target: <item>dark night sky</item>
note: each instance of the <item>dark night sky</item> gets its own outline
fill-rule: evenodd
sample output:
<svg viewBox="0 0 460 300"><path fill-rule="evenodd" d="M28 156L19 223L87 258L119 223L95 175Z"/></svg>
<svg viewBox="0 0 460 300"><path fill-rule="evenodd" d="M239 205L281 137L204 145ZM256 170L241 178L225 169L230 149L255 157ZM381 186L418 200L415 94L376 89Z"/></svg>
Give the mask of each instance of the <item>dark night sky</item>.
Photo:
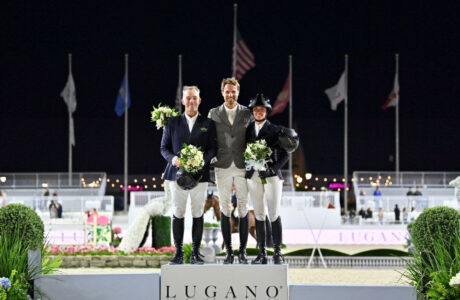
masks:
<svg viewBox="0 0 460 300"><path fill-rule="evenodd" d="M3 1L0 5L0 62L2 78L0 82L0 172L65 172L67 168L68 123L66 106L59 95L67 80L67 53L73 52L73 73L76 85L78 106L75 115L76 145L74 149L74 171L123 172L123 119L115 116L114 105L124 70L123 53L130 53L129 75L132 106L129 112L129 173L160 173L165 164L159 153L160 134L149 121L151 106L160 102L173 106L177 84L177 54L183 54L183 84L198 84L202 91L201 113L206 115L210 108L222 104L219 88L221 79L230 75L233 17L233 1L182 1L108 2L94 1L87 6L73 1ZM300 1L241 1L239 5L239 30L256 58L256 68L248 72L241 81L240 103L245 104L259 91L274 100L282 88L288 72L288 54L294 55L293 77L294 117L302 142L307 170L314 173L341 173L343 165L343 103L334 113L323 91L337 82L344 67L343 54L349 53L349 170L393 170L395 164L388 159L394 152L394 107L382 112L380 108L392 89L394 76L394 53L400 53L400 140L401 170L459 171L460 146L459 89L460 69L460 20L456 15L460 10L460 2L407 1ZM288 110L272 119L274 123L288 125Z"/></svg>

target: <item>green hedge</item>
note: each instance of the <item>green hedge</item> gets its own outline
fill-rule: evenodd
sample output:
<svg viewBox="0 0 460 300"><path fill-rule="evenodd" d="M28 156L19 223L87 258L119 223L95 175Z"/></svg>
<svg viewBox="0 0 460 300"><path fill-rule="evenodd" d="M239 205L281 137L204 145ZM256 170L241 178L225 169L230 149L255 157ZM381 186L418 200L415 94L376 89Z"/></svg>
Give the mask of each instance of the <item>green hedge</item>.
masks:
<svg viewBox="0 0 460 300"><path fill-rule="evenodd" d="M304 248L306 249L301 249L284 254L282 255L287 256L311 256L311 255L313 248ZM325 256L349 256L349 255L343 252L329 249L325 248L321 248L321 253ZM315 255L319 255L318 251L315 251Z"/></svg>
<svg viewBox="0 0 460 300"><path fill-rule="evenodd" d="M152 229L152 246L157 249L163 247L167 246L167 247L171 246L171 217L165 216L156 216L151 219Z"/></svg>
<svg viewBox="0 0 460 300"><path fill-rule="evenodd" d="M41 249L44 241L44 225L41 219L34 210L22 204L12 203L0 209L0 235L4 235L11 238L15 236L19 233L21 239L21 243L26 247L30 247L30 249Z"/></svg>
<svg viewBox="0 0 460 300"><path fill-rule="evenodd" d="M325 248L321 248L321 253L325 256L348 256L357 257L368 256L397 257L405 257L409 256L409 253L404 251L393 249L374 249L361 252L351 255L343 252ZM306 249L301 249L287 253L283 253L283 256L310 256L312 252L313 248L304 248ZM247 248L247 254L251 256L255 256L259 253L257 248ZM267 250L267 255L273 255L273 251ZM220 256L224 256L226 252L223 252L217 255ZM318 251L315 251L315 256L319 256ZM234 254L237 255L238 251L234 249Z"/></svg>
<svg viewBox="0 0 460 300"><path fill-rule="evenodd" d="M369 256L376 257L382 256L385 257L391 256L394 257L406 257L410 255L408 252L394 249L373 249L371 250L363 251L352 255L352 256L357 257Z"/></svg>
<svg viewBox="0 0 460 300"><path fill-rule="evenodd" d="M416 220L411 227L412 242L417 250L429 253L434 253L434 241L443 239L445 247L452 248L455 242L456 237L455 233L459 230L460 222L460 214L455 209L447 207L440 207L427 208Z"/></svg>

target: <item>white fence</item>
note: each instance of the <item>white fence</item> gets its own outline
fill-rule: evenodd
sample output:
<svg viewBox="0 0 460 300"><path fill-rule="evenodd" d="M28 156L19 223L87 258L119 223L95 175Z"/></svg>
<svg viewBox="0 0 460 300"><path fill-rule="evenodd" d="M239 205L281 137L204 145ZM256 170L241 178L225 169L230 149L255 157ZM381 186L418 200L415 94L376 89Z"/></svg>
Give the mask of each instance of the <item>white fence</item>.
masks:
<svg viewBox="0 0 460 300"><path fill-rule="evenodd" d="M460 172L397 172L375 171L355 171L353 174L354 184L359 187L369 187L378 185L382 186L401 187L431 187L435 188L444 187L442 188L449 187L449 182L459 176L460 176Z"/></svg>
<svg viewBox="0 0 460 300"><path fill-rule="evenodd" d="M412 262L414 258L408 257L359 257L336 256L323 256L325 264L329 268L340 268L363 269L379 269L390 268L392 269L397 268L403 269L407 268L406 261ZM284 256L284 262L289 265L290 268L306 268L309 262L310 256ZM319 256L315 256L312 260L310 267L314 268L323 268L323 264ZM216 256L216 263L223 263L225 256ZM271 256L267 256L268 264L272 264L273 260ZM248 259L251 260L256 256L249 256ZM236 265L239 262L235 261Z"/></svg>
<svg viewBox="0 0 460 300"><path fill-rule="evenodd" d="M358 196L356 204L357 210L364 208L364 209L371 208L373 211L375 213L379 207L382 207L384 211L393 211L396 203L401 211L404 207L410 212L413 206L416 211L422 211L426 208L437 206L447 206L458 210L459 206L457 199L453 196Z"/></svg>
<svg viewBox="0 0 460 300"><path fill-rule="evenodd" d="M101 196L105 194L106 182L107 176L105 172L86 172L84 173L72 173L70 177L68 173L0 173L0 189L10 190L11 189L42 189L47 188L50 190L68 188L91 189L95 190Z"/></svg>
<svg viewBox="0 0 460 300"><path fill-rule="evenodd" d="M83 220L85 211L96 209L101 214L106 215L111 218L114 210L114 196L61 196L53 197L55 196L41 197L8 196L8 203L20 203L30 207L37 211L41 217L45 220L49 219L49 206L52 200L57 201L62 205L63 211L63 219L72 219Z"/></svg>
<svg viewBox="0 0 460 300"><path fill-rule="evenodd" d="M283 192L281 203L281 209L280 214L282 218L284 228L331 228L340 226L340 207L339 192L332 192L327 191L323 192ZM152 199L163 196L165 192L130 192L131 204L129 210L129 225L134 219L139 209L148 203ZM191 216L189 208L186 214L186 228L190 227L191 223ZM211 215L205 215L205 221L213 221Z"/></svg>

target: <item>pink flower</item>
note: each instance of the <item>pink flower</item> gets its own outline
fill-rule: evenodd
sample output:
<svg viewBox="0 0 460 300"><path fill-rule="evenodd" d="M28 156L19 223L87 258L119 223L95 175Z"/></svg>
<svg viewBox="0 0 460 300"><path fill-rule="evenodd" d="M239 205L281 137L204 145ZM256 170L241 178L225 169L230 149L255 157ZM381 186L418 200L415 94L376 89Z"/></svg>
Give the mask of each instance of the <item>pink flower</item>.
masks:
<svg viewBox="0 0 460 300"><path fill-rule="evenodd" d="M119 227L114 227L112 230L114 234L120 234L122 231L123 230Z"/></svg>

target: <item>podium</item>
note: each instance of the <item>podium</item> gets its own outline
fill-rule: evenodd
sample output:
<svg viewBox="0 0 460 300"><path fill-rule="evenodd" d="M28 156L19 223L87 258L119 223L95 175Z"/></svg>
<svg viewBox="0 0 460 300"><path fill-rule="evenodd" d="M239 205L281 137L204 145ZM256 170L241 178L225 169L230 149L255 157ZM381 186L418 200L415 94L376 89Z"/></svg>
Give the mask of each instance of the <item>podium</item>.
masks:
<svg viewBox="0 0 460 300"><path fill-rule="evenodd" d="M263 299L289 300L288 265L237 265L206 264L204 265L163 265L161 269L161 299L173 299L177 300L186 299L252 299L256 300Z"/></svg>

